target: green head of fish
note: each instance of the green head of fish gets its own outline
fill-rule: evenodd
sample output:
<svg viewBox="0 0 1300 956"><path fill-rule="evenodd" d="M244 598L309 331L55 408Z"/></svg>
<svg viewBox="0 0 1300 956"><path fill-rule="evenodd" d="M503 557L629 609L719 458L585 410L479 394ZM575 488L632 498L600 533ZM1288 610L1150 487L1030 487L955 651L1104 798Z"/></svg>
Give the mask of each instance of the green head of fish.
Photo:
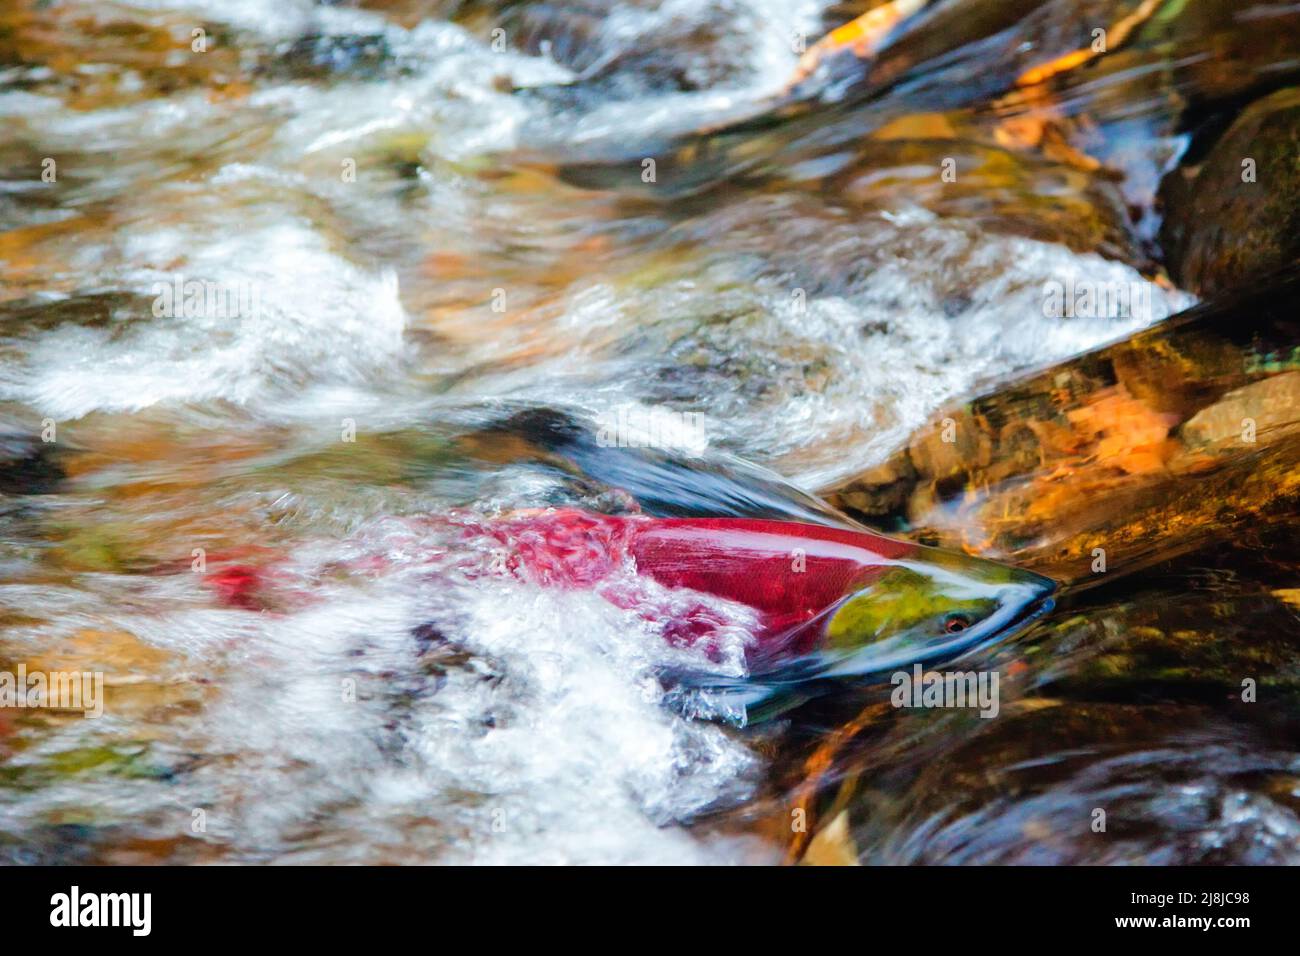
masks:
<svg viewBox="0 0 1300 956"><path fill-rule="evenodd" d="M852 591L826 620L823 659L828 668L822 676L869 672L949 655L1006 634L1049 608L1055 585L1048 578L988 561L931 549L919 549L915 558L894 563Z"/></svg>
<svg viewBox="0 0 1300 956"><path fill-rule="evenodd" d="M828 679L883 673L949 657L1010 635L1051 608L1055 582L1038 575L985 560L919 546L904 557L876 567L816 622L822 637L816 651L734 681L710 681L711 706L731 720L753 724L778 715L824 692Z"/></svg>

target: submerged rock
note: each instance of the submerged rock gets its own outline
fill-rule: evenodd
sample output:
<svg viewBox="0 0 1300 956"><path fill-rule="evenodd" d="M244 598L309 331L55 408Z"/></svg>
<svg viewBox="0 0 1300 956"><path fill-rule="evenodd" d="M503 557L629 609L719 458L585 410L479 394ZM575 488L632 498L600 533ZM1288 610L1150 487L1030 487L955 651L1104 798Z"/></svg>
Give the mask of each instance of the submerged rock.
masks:
<svg viewBox="0 0 1300 956"><path fill-rule="evenodd" d="M1165 179L1161 195L1167 210L1161 236L1174 277L1183 285L1205 296L1230 288L1298 259L1300 250L1300 86L1270 94L1247 108L1199 162L1180 168Z"/></svg>
<svg viewBox="0 0 1300 956"><path fill-rule="evenodd" d="M1182 3L1118 0L966 0L918 6L905 0L872 8L866 17L832 32L809 51L778 113L797 118L831 101L844 118L792 124L774 136L818 146L824 153L860 139L880 127L933 115L958 132L947 155L955 160L970 194L949 185L946 201L996 213L1011 229L1076 245L1086 235L1104 254L1135 261L1126 247L1135 242L1152 255L1160 219L1153 208L1160 180L1186 148L1190 129L1204 125L1206 115L1231 109L1300 75L1300 11L1292 3L1262 2L1245 11L1233 0ZM997 195L1015 182L997 181L1006 160L991 168L982 154L993 146L1035 156L1016 177L1037 181L1033 190L1016 190L1000 203ZM1130 215L1132 236L1123 236L1110 207L1118 191ZM1071 214L1082 177L1096 213ZM880 16L888 8L907 14L900 19ZM863 25L873 17L884 25L873 32ZM1043 181L1045 176L1063 181L1055 191Z"/></svg>
<svg viewBox="0 0 1300 956"><path fill-rule="evenodd" d="M929 5L893 24L869 45L827 42L819 43L817 69L806 63L799 93L831 99L877 97L894 88L931 108L956 108L1009 91L1050 82L1066 87L1089 85L1096 105L1127 103L1131 113L1139 89L1156 95L1141 105L1146 111L1221 103L1276 83L1296 70L1298 10L1286 0L1266 0L1244 11L1236 0L1204 0L1194 3L1160 3L1150 0L957 0ZM899 10L910 10L916 5L898 1ZM1081 104L1064 104L1067 112Z"/></svg>
<svg viewBox="0 0 1300 956"><path fill-rule="evenodd" d="M1300 270L1292 270L1257 289L1194 308L1160 326L1049 369L941 414L887 464L827 490L831 504L880 524L903 523L921 540L995 554L1070 581L1086 579L1103 570L1132 572L1173 552L1193 550L1247 525L1290 518L1300 492L1300 328L1293 315Z"/></svg>
<svg viewBox="0 0 1300 956"><path fill-rule="evenodd" d="M1045 702L1006 719L975 728L953 749L936 752L933 739L921 747L928 760L904 759L890 771L891 782L904 773L912 781L900 797L874 789L864 767L849 776L840 793L860 786L850 805L829 820L849 832L848 844L863 864L1019 864L1052 865L1295 864L1300 858L1300 814L1293 792L1300 779L1300 758L1195 707Z"/></svg>
<svg viewBox="0 0 1300 956"><path fill-rule="evenodd" d="M1225 442L1243 440L1243 430L1272 434L1274 429L1287 429L1295 424L1300 404L1300 371L1284 373L1229 392L1213 405L1198 412L1181 427L1180 433L1183 440L1194 447L1219 445Z"/></svg>

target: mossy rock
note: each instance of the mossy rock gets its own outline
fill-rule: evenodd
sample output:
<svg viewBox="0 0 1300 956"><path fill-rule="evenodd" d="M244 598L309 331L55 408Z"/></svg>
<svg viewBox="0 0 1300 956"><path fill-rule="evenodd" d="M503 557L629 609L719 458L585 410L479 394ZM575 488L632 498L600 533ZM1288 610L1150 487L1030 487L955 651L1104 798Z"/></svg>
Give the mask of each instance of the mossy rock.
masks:
<svg viewBox="0 0 1300 956"><path fill-rule="evenodd" d="M1241 284L1300 258L1300 86L1272 93L1246 109L1198 165L1182 167L1166 177L1160 194L1167 212L1161 235L1172 273L1181 284L1200 295L1209 295Z"/></svg>

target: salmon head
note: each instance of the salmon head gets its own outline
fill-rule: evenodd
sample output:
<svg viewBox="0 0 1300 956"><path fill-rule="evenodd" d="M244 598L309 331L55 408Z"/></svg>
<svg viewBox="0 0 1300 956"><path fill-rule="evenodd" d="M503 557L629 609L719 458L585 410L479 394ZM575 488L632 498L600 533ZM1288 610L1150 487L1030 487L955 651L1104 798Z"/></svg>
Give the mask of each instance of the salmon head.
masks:
<svg viewBox="0 0 1300 956"><path fill-rule="evenodd" d="M1050 610L1055 583L1040 575L966 555L918 546L911 554L887 564L828 611L815 669L823 676L834 677L885 670L948 657L1003 638Z"/></svg>
<svg viewBox="0 0 1300 956"><path fill-rule="evenodd" d="M1052 608L1055 583L1045 577L983 559L899 541L864 531L832 530L804 527L800 532L813 582L831 590L796 605L807 618L797 623L779 613L748 656L749 673L743 681L682 679L681 685L707 692L711 702L701 709L750 723L768 719L807 700L829 693L844 680L871 679L920 663L937 664L1006 639ZM789 573L765 580L752 552L742 558L749 566L749 589L782 596ZM819 597L828 599L818 612Z"/></svg>

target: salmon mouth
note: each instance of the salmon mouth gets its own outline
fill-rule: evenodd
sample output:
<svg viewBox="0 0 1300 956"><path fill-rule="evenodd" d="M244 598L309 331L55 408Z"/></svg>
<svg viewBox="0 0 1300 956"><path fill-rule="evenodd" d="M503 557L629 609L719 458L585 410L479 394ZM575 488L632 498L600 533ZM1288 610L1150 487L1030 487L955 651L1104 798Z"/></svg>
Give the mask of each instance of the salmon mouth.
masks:
<svg viewBox="0 0 1300 956"><path fill-rule="evenodd" d="M1030 596L1019 602L1004 599L1003 608L972 629L971 641L962 650L962 654L1018 634L1055 609L1055 596L1058 586L1055 581L1039 575L1022 572L1028 576L1026 582L1016 587L1030 591Z"/></svg>
<svg viewBox="0 0 1300 956"><path fill-rule="evenodd" d="M1006 636L1009 636L1026 628L1034 622L1050 613L1056 606L1055 593L1056 587L1054 583L1050 592L1024 607L1020 614L1007 625Z"/></svg>

